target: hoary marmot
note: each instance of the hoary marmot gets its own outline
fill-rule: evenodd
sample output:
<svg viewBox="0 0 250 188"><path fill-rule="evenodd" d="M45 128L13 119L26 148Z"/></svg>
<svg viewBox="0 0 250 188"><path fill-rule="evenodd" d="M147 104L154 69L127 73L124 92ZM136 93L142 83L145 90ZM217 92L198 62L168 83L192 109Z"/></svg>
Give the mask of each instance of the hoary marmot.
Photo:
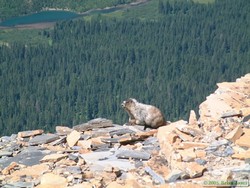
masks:
<svg viewBox="0 0 250 188"><path fill-rule="evenodd" d="M129 123L133 125L144 125L146 129L146 127L157 128L159 127L167 124L163 115L161 112L157 107L150 105L139 103L136 99L130 98L127 100L122 102L121 106L126 110L129 116Z"/></svg>

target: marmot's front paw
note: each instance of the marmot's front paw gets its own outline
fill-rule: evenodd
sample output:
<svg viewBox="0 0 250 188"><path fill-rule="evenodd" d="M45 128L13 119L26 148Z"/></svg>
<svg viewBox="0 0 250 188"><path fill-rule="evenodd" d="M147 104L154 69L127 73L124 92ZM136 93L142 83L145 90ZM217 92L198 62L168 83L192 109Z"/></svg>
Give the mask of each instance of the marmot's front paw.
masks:
<svg viewBox="0 0 250 188"><path fill-rule="evenodd" d="M134 119L132 120L130 120L129 123L131 125L136 125L136 120Z"/></svg>

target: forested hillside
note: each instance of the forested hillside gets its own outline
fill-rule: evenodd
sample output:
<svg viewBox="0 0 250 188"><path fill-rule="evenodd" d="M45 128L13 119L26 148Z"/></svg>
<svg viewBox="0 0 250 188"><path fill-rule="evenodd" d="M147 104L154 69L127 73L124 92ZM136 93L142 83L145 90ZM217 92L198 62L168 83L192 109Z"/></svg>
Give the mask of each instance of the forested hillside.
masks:
<svg viewBox="0 0 250 188"><path fill-rule="evenodd" d="M209 93L214 91L217 82L234 80L250 71L250 0L220 0L212 4L194 4L190 2L171 2L160 0L157 9L162 19L152 21L135 19L118 19L99 16L89 21L79 20L57 23L54 29L49 32L41 32L45 36L51 38L52 44L29 45L21 43L12 43L0 46L0 134L4 135L13 133L19 130L42 128L46 130L54 130L54 126L61 124L71 126L98 117L112 119L115 123L124 124L128 119L127 115L120 106L121 102L129 97L133 97L144 103L149 103L157 106L163 111L167 120L172 121L181 118L186 119L191 109L196 109Z"/></svg>

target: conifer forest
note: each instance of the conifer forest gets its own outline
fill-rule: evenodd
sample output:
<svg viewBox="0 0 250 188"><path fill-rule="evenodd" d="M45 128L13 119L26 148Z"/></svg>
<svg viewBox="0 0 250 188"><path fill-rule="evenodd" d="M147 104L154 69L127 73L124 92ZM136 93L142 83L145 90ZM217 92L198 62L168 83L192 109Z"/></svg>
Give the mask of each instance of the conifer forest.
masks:
<svg viewBox="0 0 250 188"><path fill-rule="evenodd" d="M226 81L234 81L238 77L250 72L250 0L217 0L213 3L195 3L191 1L163 0L157 0L157 17L144 19L128 16L121 17L97 15L88 20L80 18L68 21L57 22L53 29L38 30L39 35L49 42L34 43L30 44L23 41L14 41L7 43L0 43L0 135L8 135L22 130L43 129L52 132L57 125L73 126L90 120L99 117L110 119L115 123L122 125L128 121L128 115L121 107L121 102L128 98L135 98L140 102L157 106L164 114L167 121L174 121L181 118L188 121L190 110L194 109L198 115L198 106L208 95L216 90L216 83Z"/></svg>

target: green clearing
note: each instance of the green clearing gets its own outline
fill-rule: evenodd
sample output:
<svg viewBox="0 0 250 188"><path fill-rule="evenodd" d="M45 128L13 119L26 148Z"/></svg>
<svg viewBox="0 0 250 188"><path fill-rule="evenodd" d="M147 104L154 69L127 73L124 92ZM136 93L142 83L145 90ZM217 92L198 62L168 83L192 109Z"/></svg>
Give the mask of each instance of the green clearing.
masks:
<svg viewBox="0 0 250 188"><path fill-rule="evenodd" d="M102 14L101 16L109 18L124 19L132 19L151 20L156 20L163 16L158 12L158 0L152 0L148 2L147 3L132 7L126 9L118 10L117 11L105 14ZM95 15L91 15L93 16L87 16L83 18L86 20L91 20Z"/></svg>
<svg viewBox="0 0 250 188"><path fill-rule="evenodd" d="M123 11L123 17L128 18L138 18L144 20L153 20L158 19L160 15L159 16L158 9L158 0L153 0L147 3L136 7L131 7L133 8L126 10L128 11Z"/></svg>
<svg viewBox="0 0 250 188"><path fill-rule="evenodd" d="M158 8L159 4L159 0L150 0L150 1L144 4L126 9L124 10L120 10L110 13L104 15L105 17L114 18L118 18L133 19L135 18L143 20L157 20L163 16L163 15L159 13ZM193 0L194 3L199 3L204 4L213 3L216 1L214 0ZM92 16L88 16L86 20L90 20ZM162 0L164 2L169 0Z"/></svg>
<svg viewBox="0 0 250 188"><path fill-rule="evenodd" d="M13 43L19 43L32 45L45 44L50 44L51 39L50 39L49 35L46 35L46 30L30 29L1 29L0 32L0 44Z"/></svg>

